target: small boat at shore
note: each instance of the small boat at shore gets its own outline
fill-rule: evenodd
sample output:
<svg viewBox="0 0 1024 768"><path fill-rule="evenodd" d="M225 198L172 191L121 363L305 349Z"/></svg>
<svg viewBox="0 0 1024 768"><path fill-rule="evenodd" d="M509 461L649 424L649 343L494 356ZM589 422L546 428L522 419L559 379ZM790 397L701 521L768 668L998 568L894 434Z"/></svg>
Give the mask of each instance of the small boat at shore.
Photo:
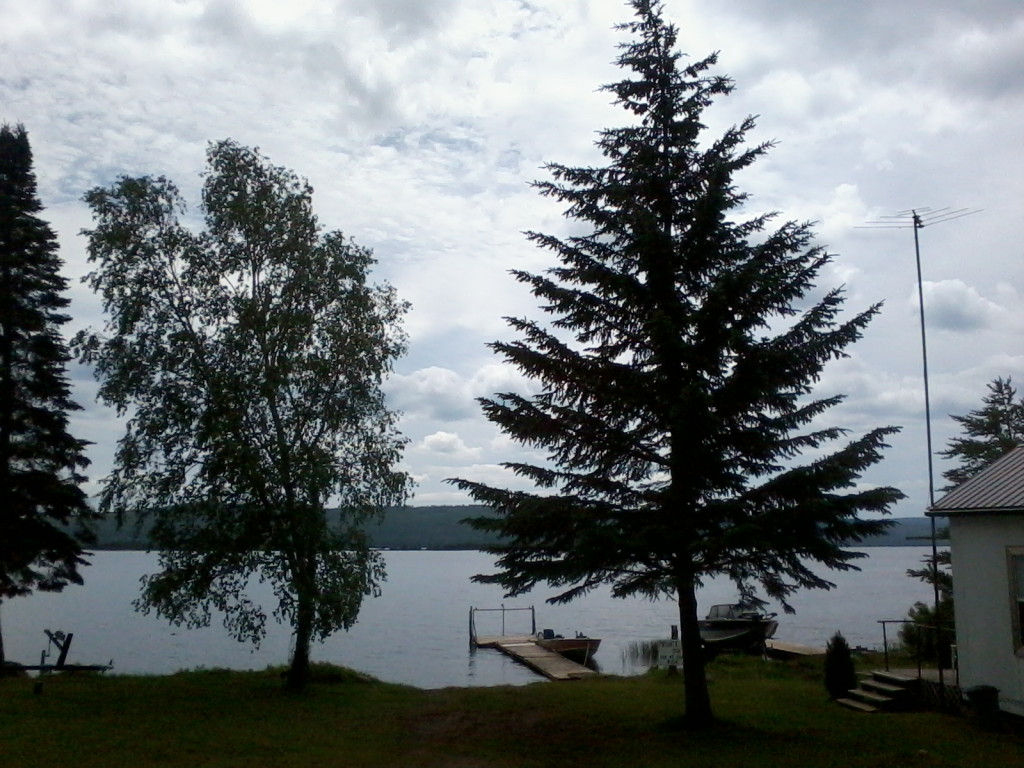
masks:
<svg viewBox="0 0 1024 768"><path fill-rule="evenodd" d="M601 639L588 637L578 632L575 637L565 637L561 635L556 635L552 629L544 629L535 636L535 642L538 646L555 652L573 661L584 664L592 658L597 651L601 643Z"/></svg>
<svg viewBox="0 0 1024 768"><path fill-rule="evenodd" d="M723 652L728 651L754 653L761 653L764 649L765 641L774 636L779 624L774 619L777 614L763 612L742 604L723 604L712 606L706 618L699 623L701 639L706 649L713 652Z"/></svg>

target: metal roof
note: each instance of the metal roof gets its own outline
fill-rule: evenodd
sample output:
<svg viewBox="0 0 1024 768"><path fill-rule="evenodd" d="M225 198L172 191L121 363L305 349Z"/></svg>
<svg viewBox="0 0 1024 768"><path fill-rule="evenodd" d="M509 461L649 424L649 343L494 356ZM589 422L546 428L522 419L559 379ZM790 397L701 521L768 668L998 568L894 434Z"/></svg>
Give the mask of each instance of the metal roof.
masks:
<svg viewBox="0 0 1024 768"><path fill-rule="evenodd" d="M928 515L945 515L965 513L1024 513L1024 446L1018 446L974 476L945 495L929 509Z"/></svg>

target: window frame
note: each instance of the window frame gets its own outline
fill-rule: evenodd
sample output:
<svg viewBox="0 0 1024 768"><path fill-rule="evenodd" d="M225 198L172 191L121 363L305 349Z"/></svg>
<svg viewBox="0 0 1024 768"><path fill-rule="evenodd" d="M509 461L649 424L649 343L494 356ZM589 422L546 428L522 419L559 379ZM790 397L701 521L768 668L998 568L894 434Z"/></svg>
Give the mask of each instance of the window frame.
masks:
<svg viewBox="0 0 1024 768"><path fill-rule="evenodd" d="M1024 546L1010 546L1006 548L1007 558L1007 569L1011 617L1012 635L1014 655L1020 658L1024 658Z"/></svg>

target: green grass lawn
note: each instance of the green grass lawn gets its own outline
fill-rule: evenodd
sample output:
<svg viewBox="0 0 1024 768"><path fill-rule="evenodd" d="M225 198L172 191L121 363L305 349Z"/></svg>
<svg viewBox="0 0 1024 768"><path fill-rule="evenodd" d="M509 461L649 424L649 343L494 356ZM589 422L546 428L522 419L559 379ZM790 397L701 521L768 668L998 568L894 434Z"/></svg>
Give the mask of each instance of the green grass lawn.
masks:
<svg viewBox="0 0 1024 768"><path fill-rule="evenodd" d="M766 663L757 659L723 657L711 664L712 698L719 724L703 731L682 730L674 725L682 710L681 680L656 674L642 678L605 677L570 683L540 683L523 687L457 688L429 691L364 680L355 675L337 674L298 696L284 692L277 672L195 671L162 678L91 675L47 677L40 695L33 694L33 679L0 679L0 765L4 768L153 766L462 766L478 768L524 766L672 766L730 768L763 767L1011 766L1024 764L1024 736L1008 729L986 731L967 719L935 713L858 714L828 702L817 665Z"/></svg>

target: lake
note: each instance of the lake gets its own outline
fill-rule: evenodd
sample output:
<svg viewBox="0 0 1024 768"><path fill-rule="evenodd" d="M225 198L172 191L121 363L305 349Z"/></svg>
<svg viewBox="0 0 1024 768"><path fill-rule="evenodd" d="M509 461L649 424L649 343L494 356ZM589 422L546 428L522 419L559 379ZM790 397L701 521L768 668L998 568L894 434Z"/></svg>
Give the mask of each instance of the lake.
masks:
<svg viewBox="0 0 1024 768"><path fill-rule="evenodd" d="M666 637L678 619L674 601L616 600L602 589L561 607L543 603L554 592L539 589L521 599L504 600L498 587L471 583L472 575L493 570L493 558L485 553L469 551L387 551L388 579L379 598L365 600L358 623L348 632L340 632L314 648L314 659L348 666L384 680L426 688L531 683L540 678L496 651L468 649L469 607L536 606L538 629L550 627L567 636L579 631L604 640L597 657L602 671L614 674L642 673L626 652L631 642ZM7 659L36 664L46 644L43 629L76 633L68 660L77 663L105 663L113 659L115 674L166 674L189 668L259 669L287 662L291 640L288 628L270 623L267 637L257 651L231 640L216 619L208 629L188 630L133 611L131 604L139 592L139 577L156 569L157 555L143 552L112 551L96 553L84 571L85 585L54 594L41 593L3 603L1 617ZM917 567L930 550L925 547L870 547L859 572L835 572L826 578L838 585L831 591L803 591L792 598L795 615L780 614L777 640L822 647L836 630L841 631L852 646L882 647L881 619L902 619L914 601L931 601L931 587L904 575L908 568ZM716 579L707 584L698 595L702 616L711 604L734 602L738 596L730 581ZM499 634L500 614L478 613L477 627L479 634ZM530 631L528 611L506 615L508 633ZM269 588L254 594L269 599Z"/></svg>

